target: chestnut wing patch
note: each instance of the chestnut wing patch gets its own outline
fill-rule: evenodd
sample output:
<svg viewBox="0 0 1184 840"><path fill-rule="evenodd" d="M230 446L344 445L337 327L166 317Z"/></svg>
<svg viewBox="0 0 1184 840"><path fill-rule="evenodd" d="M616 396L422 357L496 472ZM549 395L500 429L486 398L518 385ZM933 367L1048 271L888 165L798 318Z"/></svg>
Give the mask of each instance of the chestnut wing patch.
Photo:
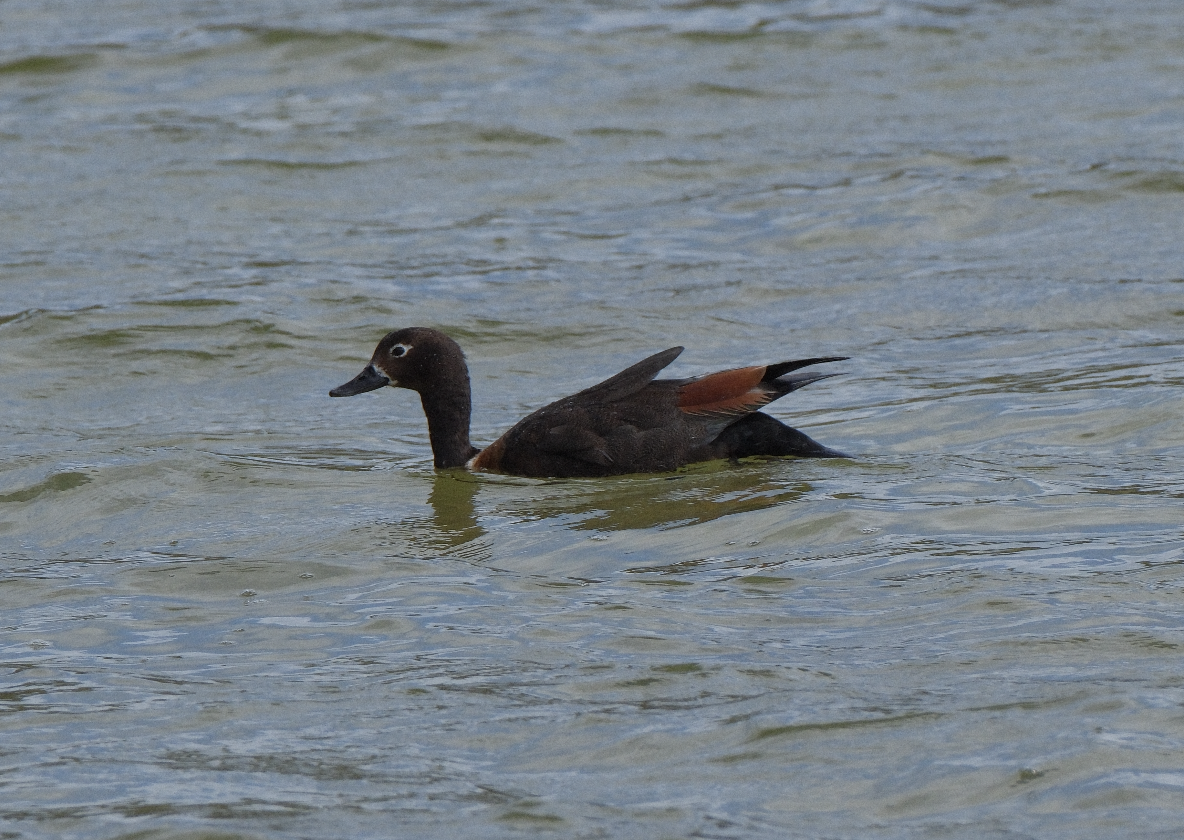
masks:
<svg viewBox="0 0 1184 840"><path fill-rule="evenodd" d="M691 414L744 414L758 409L774 398L775 392L761 385L767 366L753 366L714 373L685 383L680 387L678 406L683 412Z"/></svg>

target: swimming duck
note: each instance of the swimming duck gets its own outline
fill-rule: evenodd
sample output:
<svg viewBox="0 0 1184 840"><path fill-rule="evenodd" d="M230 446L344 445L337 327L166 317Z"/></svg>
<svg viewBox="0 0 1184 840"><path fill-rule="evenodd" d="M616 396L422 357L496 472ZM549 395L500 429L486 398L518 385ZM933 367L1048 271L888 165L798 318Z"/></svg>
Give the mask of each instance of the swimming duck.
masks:
<svg viewBox="0 0 1184 840"><path fill-rule="evenodd" d="M436 468L462 468L533 477L587 477L671 471L690 463L753 456L845 457L757 409L803 386L838 374L830 373L791 373L805 367L847 358L823 357L727 370L695 378L660 380L654 378L684 350L680 346L656 353L600 383L535 411L481 451L469 441L471 398L469 375L463 352L456 342L436 329L415 327L393 331L380 340L369 363L357 377L329 392L330 397L353 396L389 385L418 391L427 421Z"/></svg>

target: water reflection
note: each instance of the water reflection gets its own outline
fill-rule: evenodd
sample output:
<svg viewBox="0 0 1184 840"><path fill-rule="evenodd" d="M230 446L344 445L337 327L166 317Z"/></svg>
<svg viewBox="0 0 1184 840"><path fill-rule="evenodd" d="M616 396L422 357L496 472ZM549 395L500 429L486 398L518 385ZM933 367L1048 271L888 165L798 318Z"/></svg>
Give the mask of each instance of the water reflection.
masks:
<svg viewBox="0 0 1184 840"><path fill-rule="evenodd" d="M672 475L627 477L610 479L560 481L508 488L499 481L495 509L497 514L520 520L552 519L572 529L617 531L647 529L666 529L712 521L725 516L763 509L800 498L814 488L807 482L790 482L772 476L769 468L757 463L735 464L717 462L693 467Z"/></svg>
<svg viewBox="0 0 1184 840"><path fill-rule="evenodd" d="M810 482L793 480L777 463L714 463L697 465L679 473L603 479L572 479L547 481L496 475L475 475L462 470L437 471L430 476L426 497L428 511L397 519L376 522L362 529L371 532L371 545L393 549L396 556L421 558L444 556L478 562L488 561L493 555L492 536L507 523L543 523L574 531L660 531L708 522L736 514L761 510L800 499L815 489Z"/></svg>
<svg viewBox="0 0 1184 840"><path fill-rule="evenodd" d="M442 546L452 548L471 542L486 533L477 520L475 498L480 486L478 478L460 470L436 472L428 499L432 509L431 528Z"/></svg>

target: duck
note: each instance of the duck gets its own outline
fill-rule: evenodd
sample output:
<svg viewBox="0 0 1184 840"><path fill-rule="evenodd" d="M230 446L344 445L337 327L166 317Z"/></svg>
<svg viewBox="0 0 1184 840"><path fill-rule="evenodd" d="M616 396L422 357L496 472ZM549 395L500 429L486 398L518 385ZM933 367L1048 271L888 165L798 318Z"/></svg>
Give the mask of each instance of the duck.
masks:
<svg viewBox="0 0 1184 840"><path fill-rule="evenodd" d="M605 380L534 411L485 448L477 448L470 442L471 386L464 352L452 338L434 328L412 327L390 332L379 341L370 361L358 376L329 392L330 397L350 397L389 386L417 391L426 417L435 468L443 470L458 468L536 478L589 478L630 474L671 472L692 463L757 456L824 458L848 458L758 409L802 387L839 374L797 371L819 364L842 361L849 357L831 356L736 368L691 378L659 379L655 377L684 351L680 345L655 353Z"/></svg>

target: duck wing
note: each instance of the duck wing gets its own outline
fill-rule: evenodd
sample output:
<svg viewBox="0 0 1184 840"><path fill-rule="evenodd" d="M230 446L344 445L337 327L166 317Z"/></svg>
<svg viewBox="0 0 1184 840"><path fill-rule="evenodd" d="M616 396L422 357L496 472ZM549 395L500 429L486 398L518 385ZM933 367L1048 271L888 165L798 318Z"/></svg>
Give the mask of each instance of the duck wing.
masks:
<svg viewBox="0 0 1184 840"><path fill-rule="evenodd" d="M684 347L676 346L647 357L604 381L542 408L520 422L507 436L523 449L532 448L550 465L545 469L566 472L597 474L630 471L627 465L617 468L616 460L625 454L622 449L636 449L636 443L623 444L622 437L634 438L645 429L654 426L653 410L672 401L659 395L671 391L672 382L654 382L655 376L683 352ZM580 462L585 467L573 466L570 461Z"/></svg>
<svg viewBox="0 0 1184 840"><path fill-rule="evenodd" d="M660 352L640 361L602 382L581 391L566 399L585 398L607 403L620 401L640 391L654 379L658 373L675 360L685 350L680 345Z"/></svg>
<svg viewBox="0 0 1184 840"><path fill-rule="evenodd" d="M685 348L678 346L653 354L599 383L537 410L519 422L477 456L471 464L474 469L502 470L519 475L552 476L597 475L628 471L615 466L611 451L615 448L608 439L618 424L621 408L627 409L631 397L635 397L652 385L657 374L671 363Z"/></svg>

